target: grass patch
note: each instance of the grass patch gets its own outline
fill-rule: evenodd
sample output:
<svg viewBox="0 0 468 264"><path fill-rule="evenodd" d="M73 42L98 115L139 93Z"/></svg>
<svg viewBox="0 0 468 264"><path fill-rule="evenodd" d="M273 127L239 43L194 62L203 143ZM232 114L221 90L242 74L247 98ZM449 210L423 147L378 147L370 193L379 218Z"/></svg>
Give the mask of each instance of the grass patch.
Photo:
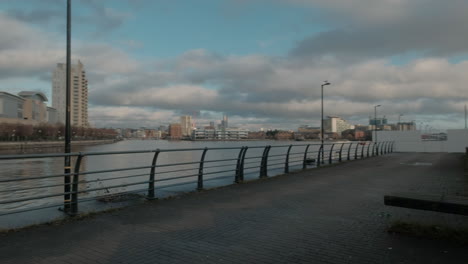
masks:
<svg viewBox="0 0 468 264"><path fill-rule="evenodd" d="M393 234L401 234L421 238L449 241L468 245L468 227L458 228L454 228L445 226L437 225L427 225L414 222L394 221L390 226L387 231Z"/></svg>

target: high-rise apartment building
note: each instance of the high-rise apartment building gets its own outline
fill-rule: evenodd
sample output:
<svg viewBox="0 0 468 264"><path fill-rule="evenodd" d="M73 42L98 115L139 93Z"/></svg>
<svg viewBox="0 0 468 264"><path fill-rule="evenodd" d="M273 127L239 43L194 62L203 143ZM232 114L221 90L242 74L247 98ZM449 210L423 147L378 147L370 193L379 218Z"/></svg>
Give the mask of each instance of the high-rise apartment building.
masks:
<svg viewBox="0 0 468 264"><path fill-rule="evenodd" d="M70 109L71 113L70 118L70 124L73 126L88 126L88 82L83 64L79 61L76 65L72 65L71 69L70 84ZM66 106L66 64L62 63L58 63L52 75L52 105L57 111L57 121L65 124Z"/></svg>
<svg viewBox="0 0 468 264"><path fill-rule="evenodd" d="M190 116L181 116L180 119L182 136L185 137L190 137L192 133L192 117Z"/></svg>
<svg viewBox="0 0 468 264"><path fill-rule="evenodd" d="M228 128L228 118L227 114L223 114L223 120L221 122L221 127L224 128Z"/></svg>
<svg viewBox="0 0 468 264"><path fill-rule="evenodd" d="M339 117L335 116L329 116L327 117L329 118L324 120L324 131L328 133L336 133L340 134L344 131L350 129L354 129L354 126L349 123L345 120Z"/></svg>

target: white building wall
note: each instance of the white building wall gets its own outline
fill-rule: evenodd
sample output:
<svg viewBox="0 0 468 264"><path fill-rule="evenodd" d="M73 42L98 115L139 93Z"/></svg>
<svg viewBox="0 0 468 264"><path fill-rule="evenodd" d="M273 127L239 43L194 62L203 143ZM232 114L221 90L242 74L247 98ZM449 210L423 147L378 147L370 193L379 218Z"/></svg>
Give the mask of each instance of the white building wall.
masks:
<svg viewBox="0 0 468 264"><path fill-rule="evenodd" d="M454 129L452 130L447 130L447 151L450 152L464 152L466 151L466 147L468 147L468 129Z"/></svg>
<svg viewBox="0 0 468 264"><path fill-rule="evenodd" d="M416 131L378 131L377 138L378 142L387 141L395 141L394 150L396 152L448 152L448 141L438 141L422 140L420 131L414 130ZM375 140L375 132L373 132L373 137Z"/></svg>

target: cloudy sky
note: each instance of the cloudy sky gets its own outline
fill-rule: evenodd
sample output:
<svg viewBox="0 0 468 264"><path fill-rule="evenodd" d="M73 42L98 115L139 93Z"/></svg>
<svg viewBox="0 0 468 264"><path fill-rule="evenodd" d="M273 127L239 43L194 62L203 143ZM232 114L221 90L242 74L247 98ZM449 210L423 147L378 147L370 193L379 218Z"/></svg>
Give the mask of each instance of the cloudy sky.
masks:
<svg viewBox="0 0 468 264"><path fill-rule="evenodd" d="M377 113L395 123L401 113L401 121L412 121L438 129L464 127L464 106L468 101L468 0L196 0L72 0L73 9L72 42L72 60L82 60L89 78L90 123L99 127L155 127L176 121L181 114L195 115L197 126L220 120L223 112L229 114L231 125L254 129L261 128L294 129L301 125L319 126L320 110L320 85L325 80L332 82L324 91L325 115L338 115L354 123L367 124L369 116L374 114L374 105L381 104ZM51 74L57 62L65 62L65 22L66 0L0 0L0 90L15 93L24 90L40 90L51 98Z"/></svg>

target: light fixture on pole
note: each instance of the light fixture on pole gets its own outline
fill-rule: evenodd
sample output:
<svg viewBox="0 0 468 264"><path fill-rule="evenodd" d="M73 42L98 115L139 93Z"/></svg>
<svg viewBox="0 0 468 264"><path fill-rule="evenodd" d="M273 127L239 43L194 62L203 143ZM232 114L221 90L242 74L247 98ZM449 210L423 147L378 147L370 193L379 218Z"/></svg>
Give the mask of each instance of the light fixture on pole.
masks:
<svg viewBox="0 0 468 264"><path fill-rule="evenodd" d="M377 144L377 107L379 107L382 105L377 105L375 106L374 107L374 131L375 139L374 144ZM376 149L377 151L378 154L378 144Z"/></svg>
<svg viewBox="0 0 468 264"><path fill-rule="evenodd" d="M324 123L323 112L324 114L323 105L323 87L327 85L330 85L330 82L326 81L324 81L324 82L321 86L321 141L322 151L321 155L322 157L321 159L323 163L324 154L323 156L324 150L323 151L324 138Z"/></svg>

